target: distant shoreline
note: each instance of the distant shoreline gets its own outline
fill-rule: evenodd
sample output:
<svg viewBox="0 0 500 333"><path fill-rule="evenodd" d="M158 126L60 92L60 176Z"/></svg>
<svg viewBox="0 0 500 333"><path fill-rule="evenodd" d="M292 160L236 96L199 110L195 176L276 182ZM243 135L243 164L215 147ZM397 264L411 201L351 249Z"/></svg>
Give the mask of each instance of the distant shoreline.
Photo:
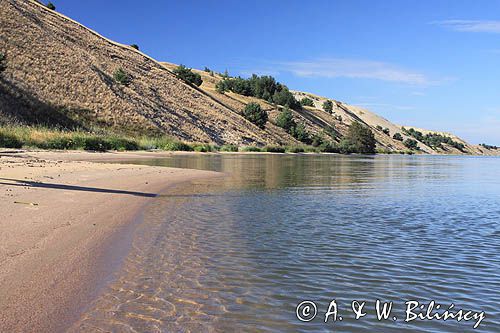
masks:
<svg viewBox="0 0 500 333"><path fill-rule="evenodd" d="M128 250L134 219L144 206L159 193L172 186L202 178L216 177L222 174L206 171L120 164L92 163L111 158L114 154L96 154L85 152L66 153L45 151L41 152L17 152L6 150L0 152L0 196L0 211L3 217L1 221L0 252L0 332L55 332L63 330L78 318L81 312L96 295L99 288L103 286ZM126 159L143 158L145 156L126 153Z"/></svg>

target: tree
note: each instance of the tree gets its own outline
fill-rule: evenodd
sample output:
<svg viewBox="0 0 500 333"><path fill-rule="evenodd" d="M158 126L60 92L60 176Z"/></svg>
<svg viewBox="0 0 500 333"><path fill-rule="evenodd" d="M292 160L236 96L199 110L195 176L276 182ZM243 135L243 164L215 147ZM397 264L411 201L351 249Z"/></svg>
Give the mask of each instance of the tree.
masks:
<svg viewBox="0 0 500 333"><path fill-rule="evenodd" d="M113 76L116 82L126 86L126 85L130 84L131 80L130 76L121 68L119 68L114 72Z"/></svg>
<svg viewBox="0 0 500 333"><path fill-rule="evenodd" d="M348 152L352 152L366 154L370 154L375 153L376 140L372 131L367 127L358 122L353 122L350 126L347 134L341 143L341 147Z"/></svg>
<svg viewBox="0 0 500 333"><path fill-rule="evenodd" d="M393 139L399 141L401 141L402 143L403 139L403 137L400 133L396 133L393 135Z"/></svg>
<svg viewBox="0 0 500 333"><path fill-rule="evenodd" d="M212 71L206 66L205 65L204 71L209 73Z"/></svg>
<svg viewBox="0 0 500 333"><path fill-rule="evenodd" d="M45 6L49 9L52 10L56 10L56 9L55 5L51 2L50 2Z"/></svg>
<svg viewBox="0 0 500 333"><path fill-rule="evenodd" d="M136 44L131 44L130 46L135 49L138 50L139 50L139 46Z"/></svg>
<svg viewBox="0 0 500 333"><path fill-rule="evenodd" d="M300 102L301 105L303 106L307 106L314 107L314 101L311 99L307 97L304 97Z"/></svg>
<svg viewBox="0 0 500 333"><path fill-rule="evenodd" d="M198 86L200 86L203 82L200 74L192 72L193 71L189 68L188 68L183 65L180 65L174 69L173 72L177 77L181 79L187 83L192 84Z"/></svg>
<svg viewBox="0 0 500 333"><path fill-rule="evenodd" d="M276 125L284 129L287 133L291 133L294 128L296 127L296 123L294 120L292 113L289 108L285 107L280 113L276 119Z"/></svg>
<svg viewBox="0 0 500 333"><path fill-rule="evenodd" d="M0 53L0 73L4 71L7 68L6 63L6 56L2 53Z"/></svg>
<svg viewBox="0 0 500 333"><path fill-rule="evenodd" d="M331 114L333 110L333 102L330 100L326 100L323 104L323 109L324 111L329 113Z"/></svg>
<svg viewBox="0 0 500 333"><path fill-rule="evenodd" d="M262 110L261 106L257 103L251 103L247 104L243 112L243 116L248 120L256 125L261 128L264 128L266 123L268 120L268 116L266 111Z"/></svg>
<svg viewBox="0 0 500 333"><path fill-rule="evenodd" d="M408 138L403 143L406 147L412 150L419 150L418 143L416 140Z"/></svg>
<svg viewBox="0 0 500 333"><path fill-rule="evenodd" d="M390 129L389 128L385 128L382 130L384 134L389 135L390 135Z"/></svg>
<svg viewBox="0 0 500 333"><path fill-rule="evenodd" d="M304 143L309 144L311 141L310 135L308 131L306 129L304 123L299 123L292 131L292 135L298 140Z"/></svg>

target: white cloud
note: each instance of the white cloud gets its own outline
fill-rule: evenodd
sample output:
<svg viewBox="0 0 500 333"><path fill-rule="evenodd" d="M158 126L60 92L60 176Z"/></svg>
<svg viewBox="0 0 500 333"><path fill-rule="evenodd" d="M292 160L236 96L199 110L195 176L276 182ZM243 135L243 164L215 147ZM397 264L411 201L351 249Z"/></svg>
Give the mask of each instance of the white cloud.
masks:
<svg viewBox="0 0 500 333"><path fill-rule="evenodd" d="M402 68L388 63L365 60L358 60L335 58L324 58L307 61L285 62L277 65L280 70L287 71L299 76L306 77L320 77L333 78L340 77L360 79L371 79L417 85L429 85L431 82L424 74Z"/></svg>
<svg viewBox="0 0 500 333"><path fill-rule="evenodd" d="M430 22L433 24L439 25L451 30L463 32L475 32L496 33L500 33L500 21L476 20L444 20L442 21Z"/></svg>

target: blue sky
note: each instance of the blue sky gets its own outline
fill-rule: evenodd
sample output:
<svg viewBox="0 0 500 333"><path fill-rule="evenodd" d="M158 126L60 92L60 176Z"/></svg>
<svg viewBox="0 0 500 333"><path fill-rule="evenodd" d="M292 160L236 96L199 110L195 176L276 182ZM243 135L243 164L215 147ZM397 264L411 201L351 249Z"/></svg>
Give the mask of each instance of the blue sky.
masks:
<svg viewBox="0 0 500 333"><path fill-rule="evenodd" d="M397 123L453 132L474 143L500 144L500 1L429 0L425 1L369 0L259 1L193 0L163 1L85 0L54 0L57 10L110 38L122 43L139 45L142 51L159 60L180 63L196 68L208 67L217 71L228 70L231 75L270 74L293 89L307 91L368 108Z"/></svg>

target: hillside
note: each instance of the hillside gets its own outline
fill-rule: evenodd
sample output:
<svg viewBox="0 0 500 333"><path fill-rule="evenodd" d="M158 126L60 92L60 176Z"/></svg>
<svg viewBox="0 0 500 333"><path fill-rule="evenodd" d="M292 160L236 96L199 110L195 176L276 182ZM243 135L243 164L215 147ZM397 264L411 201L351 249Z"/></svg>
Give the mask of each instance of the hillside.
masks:
<svg viewBox="0 0 500 333"><path fill-rule="evenodd" d="M35 124L92 130L97 129L129 134L164 134L184 141L223 144L252 145L295 145L301 143L273 123L283 107L256 98L236 94L232 92L219 93L214 86L224 78L219 74L195 70L203 79L202 86L196 87L185 83L171 72L178 65L167 63L160 63L132 47L114 42L70 19L32 0L2 0L0 11L0 53L6 55L6 70L0 74L0 124ZM394 133L400 133L404 141L411 137L403 128L367 110L333 100L333 111L330 115L321 108L326 98L303 92L291 91L297 100L307 97L313 100L314 105L292 110L296 123L303 123L308 132L326 137L333 142L340 142L353 121L360 122L371 128L375 135L378 150L401 151L408 149L402 142L393 138ZM444 134L464 145L462 150L445 143L432 147L422 142L417 142L421 152L432 154L496 154L497 150L471 145L455 136ZM247 103L257 102L267 111L270 120L263 130L245 119L240 114ZM129 84L121 84L113 78L119 69L129 77ZM434 132L420 131L425 134Z"/></svg>

